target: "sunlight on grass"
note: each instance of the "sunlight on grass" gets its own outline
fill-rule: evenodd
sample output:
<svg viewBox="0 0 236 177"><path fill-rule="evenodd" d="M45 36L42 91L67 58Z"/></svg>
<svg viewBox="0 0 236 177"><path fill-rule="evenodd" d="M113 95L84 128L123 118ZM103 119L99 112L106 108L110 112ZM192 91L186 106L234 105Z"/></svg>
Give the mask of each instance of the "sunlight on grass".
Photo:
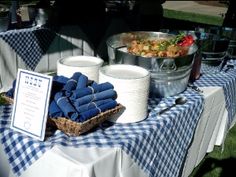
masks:
<svg viewBox="0 0 236 177"><path fill-rule="evenodd" d="M213 25L221 26L223 22L223 18L219 17L212 16L199 14L193 13L184 12L172 10L164 9L164 17L169 18L177 19L180 20L184 20L193 22L206 24Z"/></svg>

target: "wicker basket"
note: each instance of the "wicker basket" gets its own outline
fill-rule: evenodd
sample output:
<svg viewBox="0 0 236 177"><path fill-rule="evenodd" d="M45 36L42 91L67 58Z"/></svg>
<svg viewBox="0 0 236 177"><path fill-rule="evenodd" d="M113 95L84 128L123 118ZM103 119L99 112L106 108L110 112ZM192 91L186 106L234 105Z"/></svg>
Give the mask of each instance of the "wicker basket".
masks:
<svg viewBox="0 0 236 177"><path fill-rule="evenodd" d="M47 125L48 126L56 127L58 129L70 136L78 136L88 131L97 126L106 120L112 115L119 112L120 111L125 107L119 103L115 108L111 109L110 109L95 116L84 122L80 123L76 122L64 117L50 118L48 118ZM1 96L8 104L13 104L14 100L13 99L6 96L5 93L1 93L0 97Z"/></svg>
<svg viewBox="0 0 236 177"><path fill-rule="evenodd" d="M68 135L73 136L77 136L88 131L93 128L97 126L106 120L112 115L119 112L123 107L121 104L118 104L115 108L108 110L97 115L84 122L80 123L79 123L63 117L53 118L49 118L51 122L49 123L54 123L58 129L62 131Z"/></svg>

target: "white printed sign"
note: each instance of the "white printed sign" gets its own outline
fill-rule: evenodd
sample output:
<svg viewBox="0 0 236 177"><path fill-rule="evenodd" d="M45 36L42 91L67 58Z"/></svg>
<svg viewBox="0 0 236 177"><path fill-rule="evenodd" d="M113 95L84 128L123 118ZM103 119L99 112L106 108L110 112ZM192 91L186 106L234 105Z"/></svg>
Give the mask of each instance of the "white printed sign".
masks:
<svg viewBox="0 0 236 177"><path fill-rule="evenodd" d="M52 82L52 76L49 76L21 69L18 70L15 92L14 97L14 102L12 115L11 128L15 130L42 141L44 140L46 126L48 111L50 95Z"/></svg>

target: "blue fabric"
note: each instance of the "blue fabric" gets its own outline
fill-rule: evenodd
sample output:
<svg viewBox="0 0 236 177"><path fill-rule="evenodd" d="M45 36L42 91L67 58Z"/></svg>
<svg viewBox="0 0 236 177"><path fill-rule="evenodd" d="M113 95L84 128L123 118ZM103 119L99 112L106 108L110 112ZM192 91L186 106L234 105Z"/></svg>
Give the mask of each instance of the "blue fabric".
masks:
<svg viewBox="0 0 236 177"><path fill-rule="evenodd" d="M49 117L55 118L56 117L64 117L64 115L61 109L60 109L54 99L53 102L52 100L49 106L49 112L48 113Z"/></svg>
<svg viewBox="0 0 236 177"><path fill-rule="evenodd" d="M15 87L16 85L16 80L14 80L12 84L12 88L10 89L6 92L6 96L11 97L9 98L14 98Z"/></svg>
<svg viewBox="0 0 236 177"><path fill-rule="evenodd" d="M85 87L87 86L88 82L88 77L84 75L81 75L78 80L77 86L76 89L86 88Z"/></svg>
<svg viewBox="0 0 236 177"><path fill-rule="evenodd" d="M60 83L64 85L65 85L69 79L70 78L68 78L64 76L60 76L56 75L57 76L53 76L53 81L58 82L56 83Z"/></svg>
<svg viewBox="0 0 236 177"><path fill-rule="evenodd" d="M77 119L79 114L77 112L66 96L62 93L64 92L58 92L57 94L56 92L54 99L56 102L58 106L62 111L64 113L65 117L72 119L70 120L75 120Z"/></svg>
<svg viewBox="0 0 236 177"><path fill-rule="evenodd" d="M98 84L95 82L91 85L94 90L94 92L101 92L105 90L114 89L114 87L111 83L107 82L99 84Z"/></svg>
<svg viewBox="0 0 236 177"><path fill-rule="evenodd" d="M96 107L99 107L101 105L109 102L113 100L111 99L105 99L103 100L102 100L91 102L90 103L79 106L75 106L76 109L79 113L87 111Z"/></svg>
<svg viewBox="0 0 236 177"><path fill-rule="evenodd" d="M75 121L79 122L83 122L90 119L91 118L99 114L100 113L99 109L95 108L94 108L92 109L91 109L80 114L79 118Z"/></svg>
<svg viewBox="0 0 236 177"><path fill-rule="evenodd" d="M112 99L116 99L117 95L116 91L112 89L108 89L110 90L107 90L97 93L84 96L75 100L74 104L75 106L79 106L89 103L93 101L104 100L102 99L107 99L111 98Z"/></svg>
<svg viewBox="0 0 236 177"><path fill-rule="evenodd" d="M95 82L94 82L91 84L92 85L85 88L77 88L77 89L73 91L73 93L70 98L73 102L74 101L78 98L88 95L95 93L100 92L111 89L115 88L114 87L111 83L107 82L99 84L98 84Z"/></svg>
<svg viewBox="0 0 236 177"><path fill-rule="evenodd" d="M111 99L110 101L100 105L101 106L95 106L95 107L84 112L80 113L79 120L78 120L79 122L83 122L93 117L102 112L106 112L105 111L113 108L116 107L117 103L116 101Z"/></svg>
<svg viewBox="0 0 236 177"><path fill-rule="evenodd" d="M71 95L72 91L76 88L78 81L80 77L84 77L83 76L80 72L75 72L77 73L74 73L72 77L68 80L63 89L65 91L65 95L68 97Z"/></svg>
<svg viewBox="0 0 236 177"><path fill-rule="evenodd" d="M83 88L74 90L70 98L73 102L74 101L78 98L88 95L93 94L93 90L92 87L85 87L87 88Z"/></svg>
<svg viewBox="0 0 236 177"><path fill-rule="evenodd" d="M117 98L117 94L115 90L111 89L110 89L108 90L107 90L97 93L94 94L94 98L93 101L96 101L110 98L115 99Z"/></svg>
<svg viewBox="0 0 236 177"><path fill-rule="evenodd" d="M53 76L53 80L51 92L51 99L53 100L56 93L62 90L62 89L69 79L67 77L61 76Z"/></svg>
<svg viewBox="0 0 236 177"><path fill-rule="evenodd" d="M229 60L220 73L219 68L217 65L216 67L207 65L203 63L202 62L201 69L201 75L200 79L196 80L194 84L199 87L209 87L211 86L222 87L224 91L225 100L226 104L226 108L228 112L228 123L227 128L230 128L231 125L234 120L234 119L236 112L236 102L235 98L236 92L236 70L236 66L235 59L233 60ZM234 69L231 69L227 72L225 72L226 67L227 69L227 64L232 64L235 66Z"/></svg>
<svg viewBox="0 0 236 177"><path fill-rule="evenodd" d="M116 107L117 106L117 102L115 100L111 100L110 102L103 104L97 107L102 111L100 112L104 112L108 110Z"/></svg>
<svg viewBox="0 0 236 177"><path fill-rule="evenodd" d="M33 71L34 71L41 59L43 55L47 52L50 45L56 35L55 31L51 30L47 28L39 27L35 27L31 28L27 28L23 29L11 30L4 32L0 33L0 38L4 40L20 57L18 58L21 59L26 64L27 68Z"/></svg>

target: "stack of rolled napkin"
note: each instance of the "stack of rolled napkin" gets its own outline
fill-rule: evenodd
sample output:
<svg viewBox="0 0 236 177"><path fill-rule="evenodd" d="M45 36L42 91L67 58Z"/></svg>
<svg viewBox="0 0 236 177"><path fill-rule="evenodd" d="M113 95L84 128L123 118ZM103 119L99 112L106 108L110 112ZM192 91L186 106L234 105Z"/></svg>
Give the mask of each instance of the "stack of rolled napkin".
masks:
<svg viewBox="0 0 236 177"><path fill-rule="evenodd" d="M53 79L49 109L49 117L66 117L74 121L79 122L83 122L97 115L102 112L104 112L117 106L116 97L117 99L117 94L112 84L108 82L103 83L99 84L93 81L88 80L88 77L84 75L79 72L75 72L71 78L69 78L62 76L54 76ZM14 92L15 82L14 81L13 88L9 90L6 94L11 97L13 97Z"/></svg>

